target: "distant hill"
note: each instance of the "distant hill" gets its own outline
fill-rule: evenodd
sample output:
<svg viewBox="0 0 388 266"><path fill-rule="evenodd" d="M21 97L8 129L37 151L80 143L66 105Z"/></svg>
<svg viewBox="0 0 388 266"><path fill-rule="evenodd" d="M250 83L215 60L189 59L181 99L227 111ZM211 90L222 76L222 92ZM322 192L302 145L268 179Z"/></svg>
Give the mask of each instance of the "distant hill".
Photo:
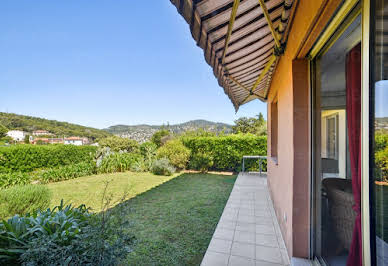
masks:
<svg viewBox="0 0 388 266"><path fill-rule="evenodd" d="M97 138L107 137L107 136L111 135L109 132L102 130L69 123L65 122L61 122L54 120L50 120L41 118L22 115L11 113L6 113L0 112L0 123L6 127L10 130L16 130L14 129L30 132L37 130L46 130L58 136L74 136L87 137L93 140Z"/></svg>
<svg viewBox="0 0 388 266"><path fill-rule="evenodd" d="M376 118L375 121L375 126L377 130L381 130L385 132L388 132L388 117L382 117L380 118Z"/></svg>
<svg viewBox="0 0 388 266"><path fill-rule="evenodd" d="M149 140L153 134L159 130L163 127L162 125L149 125L143 124L139 125L115 125L103 130L118 136L130 138L142 142ZM186 131L191 131L201 129L217 133L224 131L229 134L232 130L232 126L228 124L208 121L206 120L193 120L184 123L172 125L164 126L168 128L171 132L178 134L182 133Z"/></svg>

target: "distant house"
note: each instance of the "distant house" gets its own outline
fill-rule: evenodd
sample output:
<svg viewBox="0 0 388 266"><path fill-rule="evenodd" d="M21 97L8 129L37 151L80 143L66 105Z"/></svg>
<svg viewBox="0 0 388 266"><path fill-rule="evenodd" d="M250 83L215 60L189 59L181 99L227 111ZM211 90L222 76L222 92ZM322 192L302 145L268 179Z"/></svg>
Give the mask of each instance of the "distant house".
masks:
<svg viewBox="0 0 388 266"><path fill-rule="evenodd" d="M35 130L37 131L33 131L32 134L34 136L52 136L55 135L49 132L50 131L42 130Z"/></svg>
<svg viewBox="0 0 388 266"><path fill-rule="evenodd" d="M24 139L27 134L26 132L19 130L12 130L7 132L7 136L11 137L13 140L18 141L24 141Z"/></svg>
<svg viewBox="0 0 388 266"><path fill-rule="evenodd" d="M33 144L45 143L46 144L62 144L64 143L64 139L62 138L31 138L30 136L30 143Z"/></svg>
<svg viewBox="0 0 388 266"><path fill-rule="evenodd" d="M67 145L73 145L80 146L86 144L84 141L84 138L78 137L71 137L67 138L64 138L64 144Z"/></svg>

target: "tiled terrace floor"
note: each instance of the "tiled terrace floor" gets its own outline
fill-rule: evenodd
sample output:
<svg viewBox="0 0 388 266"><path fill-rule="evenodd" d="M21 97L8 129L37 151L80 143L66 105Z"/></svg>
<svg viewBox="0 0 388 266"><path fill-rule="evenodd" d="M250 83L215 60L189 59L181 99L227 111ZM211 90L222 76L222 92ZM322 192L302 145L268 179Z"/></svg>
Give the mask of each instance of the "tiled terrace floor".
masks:
<svg viewBox="0 0 388 266"><path fill-rule="evenodd" d="M222 266L227 265L246 266L272 266L289 265L290 263L274 210L267 186L267 180L265 175L260 177L258 174L240 173L236 181L230 196L202 262L201 266Z"/></svg>

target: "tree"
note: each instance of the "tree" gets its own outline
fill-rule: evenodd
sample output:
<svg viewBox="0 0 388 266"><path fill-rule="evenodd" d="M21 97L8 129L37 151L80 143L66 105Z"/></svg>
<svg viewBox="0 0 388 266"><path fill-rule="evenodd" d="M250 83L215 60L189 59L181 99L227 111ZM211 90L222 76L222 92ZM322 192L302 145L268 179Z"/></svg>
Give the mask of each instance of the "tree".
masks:
<svg viewBox="0 0 388 266"><path fill-rule="evenodd" d="M8 131L8 129L4 126L1 124L0 125L0 138L1 138L5 137Z"/></svg>
<svg viewBox="0 0 388 266"><path fill-rule="evenodd" d="M242 117L238 119L235 121L235 125L232 127L233 133L237 134L240 133L246 134L248 133L256 135L266 135L266 122L262 113L258 113L260 114L256 117L249 118L247 117Z"/></svg>
<svg viewBox="0 0 388 266"><path fill-rule="evenodd" d="M162 127L162 129L154 133L152 137L151 136L151 141L155 144L156 144L157 147L161 147L162 145L162 139L166 139L170 134L170 131Z"/></svg>
<svg viewBox="0 0 388 266"><path fill-rule="evenodd" d="M30 135L26 135L24 141L25 144L29 144L31 142L29 141Z"/></svg>
<svg viewBox="0 0 388 266"><path fill-rule="evenodd" d="M132 152L136 153L139 152L139 143L136 141L131 139L119 137L117 136L113 136L98 140L98 144L102 147L108 147L114 151L116 152L123 151Z"/></svg>

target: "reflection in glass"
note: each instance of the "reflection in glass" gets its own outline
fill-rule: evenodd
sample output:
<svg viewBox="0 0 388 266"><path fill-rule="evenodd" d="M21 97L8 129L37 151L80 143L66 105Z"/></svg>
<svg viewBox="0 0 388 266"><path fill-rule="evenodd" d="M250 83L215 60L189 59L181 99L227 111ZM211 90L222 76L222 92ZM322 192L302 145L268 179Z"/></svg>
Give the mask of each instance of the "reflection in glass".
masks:
<svg viewBox="0 0 388 266"><path fill-rule="evenodd" d="M374 107L374 134L374 146L371 150L373 151L375 167L373 173L374 204L376 233L375 242L376 240L376 259L377 265L388 265L388 45L388 1L377 0L375 3L375 15L372 19L372 31L375 35L371 37L375 40L374 52L372 58L374 65Z"/></svg>
<svg viewBox="0 0 388 266"><path fill-rule="evenodd" d="M359 142L349 140L359 139L360 129L355 122L359 121L361 104L360 99L361 48L360 44L361 38L361 15L352 20L349 25L317 60L317 75L316 108L319 114L315 138L318 146L314 148L319 151L316 166L318 172L315 178L315 189L316 219L317 227L315 249L316 254L328 265L346 265L349 259L353 261L358 250L353 247L355 222L358 214L354 209L355 201L355 195L358 191L353 191L352 184L353 179L358 180L360 173L351 171L351 166L359 163L351 160L350 155L359 153L359 149L354 149Z"/></svg>

